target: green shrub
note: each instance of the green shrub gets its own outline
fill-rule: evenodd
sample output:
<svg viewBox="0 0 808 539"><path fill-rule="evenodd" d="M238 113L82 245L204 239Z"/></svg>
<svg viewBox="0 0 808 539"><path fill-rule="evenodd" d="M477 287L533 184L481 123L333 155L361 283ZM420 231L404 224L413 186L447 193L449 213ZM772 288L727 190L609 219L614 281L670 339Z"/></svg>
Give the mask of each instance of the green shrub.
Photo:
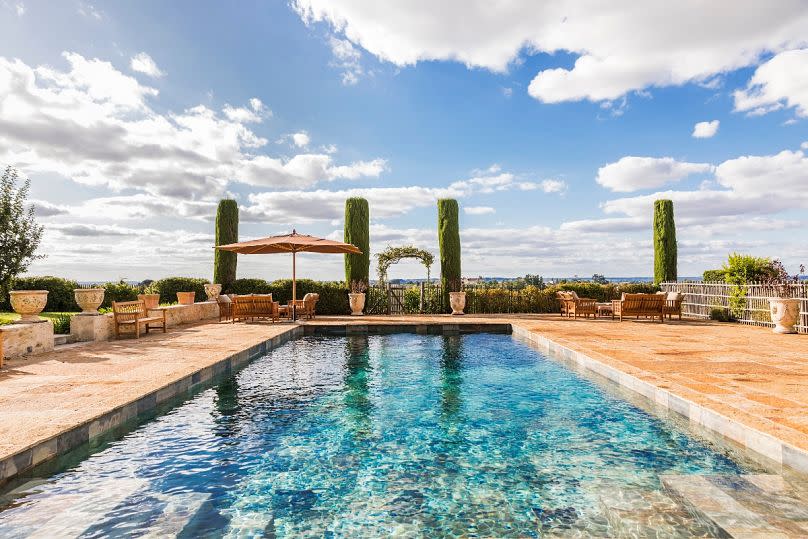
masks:
<svg viewBox="0 0 808 539"><path fill-rule="evenodd" d="M65 335L70 335L70 323L72 315L68 313L53 313L46 316L52 321L54 329L54 334Z"/></svg>
<svg viewBox="0 0 808 539"><path fill-rule="evenodd" d="M725 282L726 276L726 272L722 268L717 270L704 270L702 278L703 282Z"/></svg>
<svg viewBox="0 0 808 539"><path fill-rule="evenodd" d="M224 199L220 201L217 211L215 226L215 245L225 245L238 242L239 212L237 201L230 199ZM230 292L232 284L236 279L237 265L237 253L216 249L214 253L214 269L213 276L214 282L221 284L224 292Z"/></svg>
<svg viewBox="0 0 808 539"><path fill-rule="evenodd" d="M44 310L51 312L76 312L81 310L75 301L74 290L79 287L76 281L50 276L44 276L42 277L20 277L13 280L12 285L12 290L46 290L49 292L46 306ZM10 310L10 302L4 302L7 304L2 305L3 310Z"/></svg>
<svg viewBox="0 0 808 539"><path fill-rule="evenodd" d="M137 300L137 295L143 293L143 288L138 286L134 286L123 281L117 282L109 282L101 285L105 290L105 295L101 308L110 309L113 302L118 302L133 301Z"/></svg>
<svg viewBox="0 0 808 539"><path fill-rule="evenodd" d="M672 281L677 281L677 246L673 202L669 200L657 200L654 204L653 239L654 247L654 279L656 283Z"/></svg>
<svg viewBox="0 0 808 539"><path fill-rule="evenodd" d="M440 257L442 293L444 297L444 309L448 311L449 301L448 293L452 291L459 291L462 276L461 269L461 246L459 234L459 207L457 201L453 199L439 199L438 204L438 234Z"/></svg>
<svg viewBox="0 0 808 539"><path fill-rule="evenodd" d="M236 279L232 284L230 291L230 293L237 294L262 294L271 293L272 289L270 283L264 279L250 278L244 278L240 279Z"/></svg>
<svg viewBox="0 0 808 539"><path fill-rule="evenodd" d="M368 201L363 198L356 197L347 199L345 205L344 241L354 245L363 251L361 255L349 254L344 254L345 274L345 279L348 284L354 281L360 281L369 284L370 250L369 221L369 208Z"/></svg>
<svg viewBox="0 0 808 539"><path fill-rule="evenodd" d="M206 300L207 296L204 290L204 285L210 282L207 279L183 277L169 277L152 282L146 289L146 293L155 293L160 295L160 304L167 304L175 303L178 301L177 292L195 292L195 301L202 301Z"/></svg>
<svg viewBox="0 0 808 539"><path fill-rule="evenodd" d="M728 309L724 307L718 306L711 308L709 316L711 320L715 320L721 322L729 322L734 320L731 313Z"/></svg>

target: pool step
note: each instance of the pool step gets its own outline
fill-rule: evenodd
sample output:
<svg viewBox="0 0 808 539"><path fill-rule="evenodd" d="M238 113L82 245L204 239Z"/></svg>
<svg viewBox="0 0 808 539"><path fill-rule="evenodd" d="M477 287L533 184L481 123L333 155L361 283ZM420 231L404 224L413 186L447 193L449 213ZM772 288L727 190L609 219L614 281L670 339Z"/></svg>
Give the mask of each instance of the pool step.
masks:
<svg viewBox="0 0 808 539"><path fill-rule="evenodd" d="M693 475L665 475L660 477L665 488L695 514L710 520L732 537L798 538L808 536L808 491L805 486L794 483L779 475L707 476Z"/></svg>
<svg viewBox="0 0 808 539"><path fill-rule="evenodd" d="M730 537L711 521L693 513L679 501L663 492L618 488L599 491L600 503L602 512L608 522L609 536L624 538L654 538L663 537L673 539L697 537L726 538Z"/></svg>

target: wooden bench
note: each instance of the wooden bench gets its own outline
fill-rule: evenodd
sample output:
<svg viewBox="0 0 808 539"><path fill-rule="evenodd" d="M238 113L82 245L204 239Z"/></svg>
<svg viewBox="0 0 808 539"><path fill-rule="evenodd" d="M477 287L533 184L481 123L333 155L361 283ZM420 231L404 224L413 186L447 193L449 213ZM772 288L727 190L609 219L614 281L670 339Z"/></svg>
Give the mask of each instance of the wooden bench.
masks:
<svg viewBox="0 0 808 539"><path fill-rule="evenodd" d="M243 295L232 297L231 310L232 322L262 319L270 319L273 323L279 320L279 303L273 301L271 293L264 295Z"/></svg>
<svg viewBox="0 0 808 539"><path fill-rule="evenodd" d="M120 328L123 326L134 326L135 337L139 339L141 332L141 326L145 326L145 333L148 334L150 329L155 329L162 328L163 332L166 333L166 311L163 309L156 309L159 315L150 315L150 313L145 307L144 301L132 301L128 302L112 302L113 309L114 327L116 339L120 337ZM157 326L150 326L155 322Z"/></svg>
<svg viewBox="0 0 808 539"><path fill-rule="evenodd" d="M649 317L653 320L659 316L660 322L664 322L664 310L666 298L665 295L653 294L625 294L621 300L613 300L612 303L613 310L612 319L617 315L622 322L624 316Z"/></svg>

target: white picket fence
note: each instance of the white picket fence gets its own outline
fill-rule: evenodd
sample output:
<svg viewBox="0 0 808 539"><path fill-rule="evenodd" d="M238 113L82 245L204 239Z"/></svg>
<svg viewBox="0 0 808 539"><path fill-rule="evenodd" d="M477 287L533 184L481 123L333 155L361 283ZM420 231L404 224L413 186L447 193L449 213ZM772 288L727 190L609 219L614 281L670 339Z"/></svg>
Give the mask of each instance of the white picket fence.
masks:
<svg viewBox="0 0 808 539"><path fill-rule="evenodd" d="M717 307L731 310L739 323L753 325L773 327L770 316L769 297L778 297L776 286L760 283L751 283L744 286L746 298L734 299L733 294L736 285L717 282L689 282L666 282L661 284L662 290L680 292L684 294L682 309L682 316L705 319L710 317L710 312ZM800 315L797 326L798 333L808 333L808 282L788 284L791 289L791 297L800 299Z"/></svg>

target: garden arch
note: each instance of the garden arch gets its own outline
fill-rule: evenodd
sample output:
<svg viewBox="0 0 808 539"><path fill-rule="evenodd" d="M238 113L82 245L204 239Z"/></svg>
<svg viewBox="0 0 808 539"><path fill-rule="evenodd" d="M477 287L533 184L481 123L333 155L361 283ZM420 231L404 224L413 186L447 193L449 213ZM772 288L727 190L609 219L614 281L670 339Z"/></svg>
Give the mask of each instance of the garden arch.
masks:
<svg viewBox="0 0 808 539"><path fill-rule="evenodd" d="M393 247L389 246L382 252L377 254L377 271L380 282L386 282L389 267L403 259L413 258L420 260L427 270L427 282L429 282L431 265L434 263L434 255L428 251L412 246Z"/></svg>

